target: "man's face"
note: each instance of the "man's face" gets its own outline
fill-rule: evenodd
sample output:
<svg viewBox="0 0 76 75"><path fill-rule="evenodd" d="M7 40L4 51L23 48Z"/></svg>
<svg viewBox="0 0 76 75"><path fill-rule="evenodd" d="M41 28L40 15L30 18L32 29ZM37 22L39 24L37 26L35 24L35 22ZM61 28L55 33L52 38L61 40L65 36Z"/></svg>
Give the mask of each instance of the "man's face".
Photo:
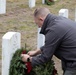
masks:
<svg viewBox="0 0 76 75"><path fill-rule="evenodd" d="M35 23L39 26L37 27L42 27L43 23L44 19L43 21L43 18L39 17L34 17Z"/></svg>

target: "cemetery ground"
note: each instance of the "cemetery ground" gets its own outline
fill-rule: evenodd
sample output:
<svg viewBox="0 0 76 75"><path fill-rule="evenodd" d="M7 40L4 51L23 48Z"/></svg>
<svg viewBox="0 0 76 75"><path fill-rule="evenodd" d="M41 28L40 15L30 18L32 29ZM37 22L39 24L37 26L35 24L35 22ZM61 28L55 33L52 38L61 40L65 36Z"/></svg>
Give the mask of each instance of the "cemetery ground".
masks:
<svg viewBox="0 0 76 75"><path fill-rule="evenodd" d="M2 37L5 33L9 31L13 31L20 32L21 34L21 47L24 47L25 46L25 42L26 44L28 49L35 50L37 46L37 26L34 22L33 15L34 10L39 7L46 7L50 9L50 13L51 12L55 14L58 15L59 10L63 8L65 8L69 10L69 18L73 20L74 20L75 16L74 13L75 15L75 6L74 6L76 3L76 1L74 0L66 0L62 1L64 0L59 0L56 2L55 3L55 4L50 6L43 4L42 4L41 0L39 1L40 0L36 0L36 6L33 8L29 8L28 4L28 0L7 0L7 10L6 14L1 15L0 13L0 75L1 75L1 64L2 66L1 60L2 56L1 58L2 50ZM55 64L57 69L59 73L59 75L62 75L61 64L60 65L60 60L59 60L55 57L52 58L55 60L56 64Z"/></svg>

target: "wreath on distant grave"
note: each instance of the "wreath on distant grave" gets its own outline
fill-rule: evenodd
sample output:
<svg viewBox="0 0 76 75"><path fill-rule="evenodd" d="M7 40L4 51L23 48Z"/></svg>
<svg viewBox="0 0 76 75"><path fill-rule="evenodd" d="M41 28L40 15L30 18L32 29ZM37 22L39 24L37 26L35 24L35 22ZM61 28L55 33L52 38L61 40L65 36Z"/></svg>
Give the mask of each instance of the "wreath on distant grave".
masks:
<svg viewBox="0 0 76 75"><path fill-rule="evenodd" d="M44 64L44 66L40 65L35 67L36 68L32 68L31 63L32 62L28 62L24 63L21 59L21 54L25 54L29 51L27 50L26 50L22 48L23 49L18 49L14 54L13 56L10 64L9 75L58 75L57 71L54 66L54 61L52 60L47 63Z"/></svg>
<svg viewBox="0 0 76 75"><path fill-rule="evenodd" d="M45 2L47 5L51 5L54 4L54 0L45 0Z"/></svg>

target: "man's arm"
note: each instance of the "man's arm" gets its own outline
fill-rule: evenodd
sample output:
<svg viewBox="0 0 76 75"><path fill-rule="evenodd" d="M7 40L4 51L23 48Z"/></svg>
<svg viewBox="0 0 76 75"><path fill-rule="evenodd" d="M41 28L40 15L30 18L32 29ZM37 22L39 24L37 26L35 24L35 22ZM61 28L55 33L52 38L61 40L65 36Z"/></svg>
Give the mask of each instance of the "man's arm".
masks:
<svg viewBox="0 0 76 75"><path fill-rule="evenodd" d="M38 55L31 57L31 56L27 54L23 55L22 61L23 60L25 62L27 62L28 57L29 58L33 67L40 64L41 65L42 65L48 61L51 60L52 57L59 43L60 38L59 38L55 32L52 31L48 33L45 38L45 44L41 49L41 50L34 51L36 52L34 53L28 52L32 55L38 54ZM40 53L42 54L39 54Z"/></svg>
<svg viewBox="0 0 76 75"><path fill-rule="evenodd" d="M59 36L53 31L50 31L46 34L45 39L45 44L42 48L41 46L41 54L33 57L32 58L31 62L33 67L37 65L42 65L50 60L51 60L52 57L56 49L59 44L60 40Z"/></svg>

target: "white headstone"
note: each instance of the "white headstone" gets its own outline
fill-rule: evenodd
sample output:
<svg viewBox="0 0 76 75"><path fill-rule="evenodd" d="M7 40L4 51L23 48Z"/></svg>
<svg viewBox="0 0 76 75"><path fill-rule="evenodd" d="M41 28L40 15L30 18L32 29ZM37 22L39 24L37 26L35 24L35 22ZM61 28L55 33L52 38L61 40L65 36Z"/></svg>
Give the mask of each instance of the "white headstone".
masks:
<svg viewBox="0 0 76 75"><path fill-rule="evenodd" d="M53 0L56 1L58 0Z"/></svg>
<svg viewBox="0 0 76 75"><path fill-rule="evenodd" d="M76 21L76 7L75 9L75 23Z"/></svg>
<svg viewBox="0 0 76 75"><path fill-rule="evenodd" d="M44 43L45 41L45 37L42 33L41 35L40 32L41 28L38 28L38 32L37 43L37 47L38 49L46 43Z"/></svg>
<svg viewBox="0 0 76 75"><path fill-rule="evenodd" d="M35 0L29 0L29 7L31 8L35 7Z"/></svg>
<svg viewBox="0 0 76 75"><path fill-rule="evenodd" d="M68 18L68 9L61 9L59 12L59 16L62 16Z"/></svg>
<svg viewBox="0 0 76 75"><path fill-rule="evenodd" d="M21 48L21 44L20 46L21 40L21 34L17 32L7 32L2 38L2 75L9 75L9 72L10 62L13 55L13 52L14 54L16 50Z"/></svg>
<svg viewBox="0 0 76 75"><path fill-rule="evenodd" d="M0 0L0 14L5 14L6 12L6 0Z"/></svg>
<svg viewBox="0 0 76 75"><path fill-rule="evenodd" d="M45 0L42 0L42 4L45 4Z"/></svg>

